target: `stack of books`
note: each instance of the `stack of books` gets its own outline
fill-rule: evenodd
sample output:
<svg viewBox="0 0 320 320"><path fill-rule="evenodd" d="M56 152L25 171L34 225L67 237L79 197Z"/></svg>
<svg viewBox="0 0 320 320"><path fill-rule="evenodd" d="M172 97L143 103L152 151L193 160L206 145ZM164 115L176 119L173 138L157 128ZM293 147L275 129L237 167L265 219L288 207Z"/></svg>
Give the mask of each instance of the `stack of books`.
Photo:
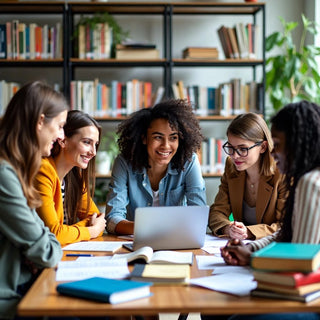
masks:
<svg viewBox="0 0 320 320"><path fill-rule="evenodd" d="M251 265L254 269L253 273L258 287L250 293L253 296L265 297L308 302L320 297L320 245L316 244L286 243L279 243L275 242L254 253L251 259Z"/></svg>
<svg viewBox="0 0 320 320"><path fill-rule="evenodd" d="M213 47L188 47L183 50L183 58L186 59L218 59L219 55L219 52L217 48Z"/></svg>
<svg viewBox="0 0 320 320"><path fill-rule="evenodd" d="M115 56L116 59L131 60L146 60L159 59L160 56L159 51L154 44L153 44L132 43L128 44L118 44L116 45Z"/></svg>
<svg viewBox="0 0 320 320"><path fill-rule="evenodd" d="M242 23L236 23L234 27L228 27L223 25L217 30L218 34L224 54L226 58L237 59L257 59L259 54L258 55L259 42L261 42L261 38L259 28L259 26L255 24L249 23L245 25Z"/></svg>

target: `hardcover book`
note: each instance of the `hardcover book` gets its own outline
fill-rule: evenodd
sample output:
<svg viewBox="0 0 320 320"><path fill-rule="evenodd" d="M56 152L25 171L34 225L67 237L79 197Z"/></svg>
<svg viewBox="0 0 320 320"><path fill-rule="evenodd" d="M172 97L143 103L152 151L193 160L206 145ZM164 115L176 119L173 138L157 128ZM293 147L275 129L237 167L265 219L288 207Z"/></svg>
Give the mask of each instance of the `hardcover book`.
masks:
<svg viewBox="0 0 320 320"><path fill-rule="evenodd" d="M297 287L286 286L284 285L274 284L258 281L257 284L257 288L259 289L288 294L302 295L306 294L320 290L320 282L301 286Z"/></svg>
<svg viewBox="0 0 320 320"><path fill-rule="evenodd" d="M320 297L320 290L308 294L302 295L287 294L269 291L267 290L256 289L252 291L251 292L251 296L258 297L269 298L278 299L291 300L296 301L307 302L306 303L314 300Z"/></svg>
<svg viewBox="0 0 320 320"><path fill-rule="evenodd" d="M293 287L297 287L314 283L320 282L320 268L314 272L307 273L297 272L272 272L254 271L253 274L256 280L265 282L289 286Z"/></svg>
<svg viewBox="0 0 320 320"><path fill-rule="evenodd" d="M150 289L151 283L144 283L127 280L120 280L97 277L88 278L88 279L65 283L58 284L56 289L60 293L66 295L95 300L112 304L115 304L133 300L150 296Z"/></svg>
<svg viewBox="0 0 320 320"><path fill-rule="evenodd" d="M292 271L311 272L317 270L320 264L320 244L285 243L273 242L264 248L255 252L251 256L251 265L253 269L260 270L287 271Z"/></svg>
<svg viewBox="0 0 320 320"><path fill-rule="evenodd" d="M116 49L116 54L115 58L117 59L132 60L136 60L147 59L145 60L154 59L159 59L160 54L158 49Z"/></svg>

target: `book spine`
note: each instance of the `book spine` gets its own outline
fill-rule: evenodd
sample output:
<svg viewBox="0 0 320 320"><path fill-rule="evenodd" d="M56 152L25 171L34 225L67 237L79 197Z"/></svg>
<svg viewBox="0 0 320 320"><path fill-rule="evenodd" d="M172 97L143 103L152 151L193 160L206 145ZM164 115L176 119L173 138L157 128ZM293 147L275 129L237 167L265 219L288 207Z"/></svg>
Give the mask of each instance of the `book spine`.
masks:
<svg viewBox="0 0 320 320"><path fill-rule="evenodd" d="M7 51L7 59L11 59L13 58L12 51L12 23L10 22L6 22L6 33Z"/></svg>
<svg viewBox="0 0 320 320"><path fill-rule="evenodd" d="M6 59L7 57L7 39L6 24L0 24L0 59Z"/></svg>

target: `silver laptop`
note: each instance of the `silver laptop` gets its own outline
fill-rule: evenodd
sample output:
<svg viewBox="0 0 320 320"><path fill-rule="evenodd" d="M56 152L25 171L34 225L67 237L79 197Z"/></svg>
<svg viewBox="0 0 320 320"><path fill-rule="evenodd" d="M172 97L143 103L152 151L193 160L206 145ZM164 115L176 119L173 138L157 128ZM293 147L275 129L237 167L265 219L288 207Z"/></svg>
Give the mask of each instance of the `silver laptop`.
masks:
<svg viewBox="0 0 320 320"><path fill-rule="evenodd" d="M153 248L153 250L180 249L188 249L199 248L203 246L208 222L209 206L167 206L165 207L143 207L135 209L134 232L133 250L136 250L144 246L149 246Z"/></svg>

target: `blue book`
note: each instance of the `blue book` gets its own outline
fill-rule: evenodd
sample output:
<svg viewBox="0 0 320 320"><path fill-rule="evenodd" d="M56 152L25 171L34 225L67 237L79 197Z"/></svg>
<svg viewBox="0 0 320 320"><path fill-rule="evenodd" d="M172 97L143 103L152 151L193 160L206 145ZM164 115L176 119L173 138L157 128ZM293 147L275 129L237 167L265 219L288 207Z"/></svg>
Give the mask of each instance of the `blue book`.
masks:
<svg viewBox="0 0 320 320"><path fill-rule="evenodd" d="M83 280L76 281L65 283L57 284L57 291L62 294L105 302L112 304L120 303L150 296L150 287L153 283L145 283L128 280L120 280L97 277L94 277Z"/></svg>
<svg viewBox="0 0 320 320"><path fill-rule="evenodd" d="M7 47L6 30L6 24L0 24L0 59L6 59L7 57Z"/></svg>
<svg viewBox="0 0 320 320"><path fill-rule="evenodd" d="M284 271L294 271L309 272L317 270L320 265L320 244L287 243L273 242L271 244L255 252L251 256L251 265L254 269L261 270Z"/></svg>

